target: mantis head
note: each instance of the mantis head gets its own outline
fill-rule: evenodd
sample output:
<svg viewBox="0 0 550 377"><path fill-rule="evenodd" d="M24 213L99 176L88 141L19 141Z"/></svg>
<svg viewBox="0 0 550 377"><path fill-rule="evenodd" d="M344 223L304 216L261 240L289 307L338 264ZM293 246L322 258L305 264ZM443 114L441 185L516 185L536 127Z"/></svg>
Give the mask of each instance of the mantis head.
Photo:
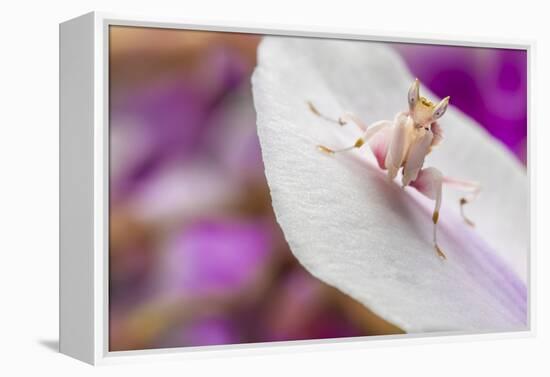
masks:
<svg viewBox="0 0 550 377"><path fill-rule="evenodd" d="M419 96L419 80L415 79L409 90L408 94L409 114L414 121L415 127L429 127L434 122L443 116L448 106L450 98L448 95L437 104L435 104L424 97Z"/></svg>

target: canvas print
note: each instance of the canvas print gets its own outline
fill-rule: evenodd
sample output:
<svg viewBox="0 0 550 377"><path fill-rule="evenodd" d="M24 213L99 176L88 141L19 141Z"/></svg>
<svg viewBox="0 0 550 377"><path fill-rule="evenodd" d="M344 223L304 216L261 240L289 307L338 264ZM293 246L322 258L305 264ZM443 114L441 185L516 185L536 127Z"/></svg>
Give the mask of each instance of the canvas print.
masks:
<svg viewBox="0 0 550 377"><path fill-rule="evenodd" d="M336 339L368 339L375 336L411 336L519 331L528 329L529 183L527 172L527 52L523 50L278 36L145 27L109 26L109 351L118 351Z"/></svg>

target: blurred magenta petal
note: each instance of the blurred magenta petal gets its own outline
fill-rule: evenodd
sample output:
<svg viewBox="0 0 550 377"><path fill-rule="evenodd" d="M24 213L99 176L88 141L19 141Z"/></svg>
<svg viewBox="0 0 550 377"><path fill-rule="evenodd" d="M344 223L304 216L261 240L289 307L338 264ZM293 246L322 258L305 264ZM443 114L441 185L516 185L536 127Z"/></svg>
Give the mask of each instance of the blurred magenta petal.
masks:
<svg viewBox="0 0 550 377"><path fill-rule="evenodd" d="M150 178L150 174L167 162L174 160L184 161L204 151L209 142L208 130L216 125L210 122L210 118L239 85L247 81L249 75L248 68L241 57L231 51L221 48L214 48L206 57L204 63L198 67L194 75L171 81L159 76L153 84L142 87L133 88L131 93L123 92L112 92L110 126L114 134L121 133L119 128L130 129L129 133L139 138L137 147L142 153L138 156L130 155L133 163L115 162L125 166L124 175L115 176L116 180L112 182L111 200L123 199L142 183ZM115 158L127 157L127 153L120 156L115 154Z"/></svg>
<svg viewBox="0 0 550 377"><path fill-rule="evenodd" d="M174 347L205 346L212 345L231 344L238 343L240 340L236 331L235 323L226 317L219 315L205 315L205 316L188 321L179 326L172 328L170 332L156 342L156 348Z"/></svg>
<svg viewBox="0 0 550 377"><path fill-rule="evenodd" d="M155 170L147 180L134 190L134 194L129 205L138 219L146 221L158 221L189 220L207 211L214 210L234 199L238 192L238 180L215 163L198 160L186 163L171 163Z"/></svg>
<svg viewBox="0 0 550 377"><path fill-rule="evenodd" d="M225 294L237 291L260 277L264 266L271 252L271 234L269 226L262 221L250 221L234 219L213 219L196 222L185 227L182 231L168 247L168 251L165 272L170 289L174 293L194 295Z"/></svg>
<svg viewBox="0 0 550 377"><path fill-rule="evenodd" d="M271 299L264 315L265 322L260 325L266 339L271 341L296 340L343 337L356 335L359 330L350 323L349 319L333 310L326 302L326 290L320 282L309 274L305 274L300 270L294 270L280 283L281 287Z"/></svg>
<svg viewBox="0 0 550 377"><path fill-rule="evenodd" d="M226 318L205 318L192 324L183 330L180 344L191 346L198 346L213 345L237 343L239 339L237 337L234 330L234 324Z"/></svg>
<svg viewBox="0 0 550 377"><path fill-rule="evenodd" d="M247 178L256 178L264 179L263 166L260 147L256 130L256 114L252 104L252 95L249 83L236 89L233 96L224 100L209 119L210 127L206 136L208 143L204 143L203 148L209 151L209 157L224 167L230 175L238 179Z"/></svg>

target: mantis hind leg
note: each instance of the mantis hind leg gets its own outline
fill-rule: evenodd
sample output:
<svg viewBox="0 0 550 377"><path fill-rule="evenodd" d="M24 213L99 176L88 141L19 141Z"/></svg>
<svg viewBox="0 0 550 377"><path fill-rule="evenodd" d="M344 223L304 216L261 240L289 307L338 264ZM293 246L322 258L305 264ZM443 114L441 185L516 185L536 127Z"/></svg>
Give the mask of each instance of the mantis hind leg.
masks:
<svg viewBox="0 0 550 377"><path fill-rule="evenodd" d="M473 227L474 223L465 216L463 208L465 204L472 202L478 195L481 189L479 183L470 181L460 180L448 177L444 177L440 171L432 167L420 170L417 179L409 184L429 199L435 200L435 205L432 217L433 227L433 240L434 246L438 255L445 259L446 257L442 250L439 246L437 240L437 227L442 198L442 188L443 184L456 188L467 193L468 195L460 199L460 212L465 222Z"/></svg>
<svg viewBox="0 0 550 377"><path fill-rule="evenodd" d="M437 239L437 227L439 219L439 214L442 198L442 193L443 175L438 169L431 167L427 168L421 169L415 181L411 182L410 185L416 189L422 194L435 202L434 210L432 215L433 229L433 242L434 248L438 256L443 259L447 259L445 254L439 245Z"/></svg>
<svg viewBox="0 0 550 377"><path fill-rule="evenodd" d="M472 202L476 199L479 194L481 190L481 185L477 182L469 181L457 179L450 177L443 177L443 183L449 186L457 189L465 193L466 195L459 199L460 213L463 219L467 224L471 226L475 226L474 222L465 215L464 208L465 205Z"/></svg>

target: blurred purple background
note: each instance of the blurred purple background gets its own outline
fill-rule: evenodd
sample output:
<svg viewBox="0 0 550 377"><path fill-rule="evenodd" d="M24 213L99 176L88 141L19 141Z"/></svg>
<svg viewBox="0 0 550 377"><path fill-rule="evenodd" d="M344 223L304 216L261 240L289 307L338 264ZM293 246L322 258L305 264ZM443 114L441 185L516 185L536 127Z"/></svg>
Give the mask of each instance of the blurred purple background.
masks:
<svg viewBox="0 0 550 377"><path fill-rule="evenodd" d="M250 91L250 76L255 66L256 48L261 38L254 35L111 26L110 42L110 351L119 350L342 337L402 333L400 329L378 317L354 300L314 278L302 268L292 255L275 220L264 174L255 124L255 114ZM524 162L526 133L526 55L522 51L411 45L394 45L414 73L439 96L451 95L454 104L479 122Z"/></svg>

